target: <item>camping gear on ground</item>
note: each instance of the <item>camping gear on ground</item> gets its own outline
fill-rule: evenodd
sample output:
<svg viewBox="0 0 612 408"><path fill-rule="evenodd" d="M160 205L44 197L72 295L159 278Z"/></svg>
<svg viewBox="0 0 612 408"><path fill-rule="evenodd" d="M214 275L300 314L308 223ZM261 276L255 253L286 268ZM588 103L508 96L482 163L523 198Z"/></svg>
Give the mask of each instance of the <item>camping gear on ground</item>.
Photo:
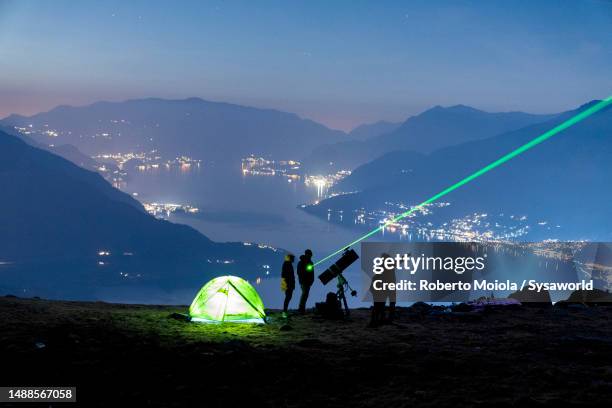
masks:
<svg viewBox="0 0 612 408"><path fill-rule="evenodd" d="M321 316L326 319L343 319L344 315L340 301L337 294L333 292L329 292L326 297L325 302L320 302L316 303L315 308L315 313Z"/></svg>
<svg viewBox="0 0 612 408"><path fill-rule="evenodd" d="M203 286L194 299L189 309L189 316L191 321L213 323L225 322L248 323L265 323L266 316L264 310L264 306L262 301L254 287L245 280L235 276L222 276L213 279Z"/></svg>

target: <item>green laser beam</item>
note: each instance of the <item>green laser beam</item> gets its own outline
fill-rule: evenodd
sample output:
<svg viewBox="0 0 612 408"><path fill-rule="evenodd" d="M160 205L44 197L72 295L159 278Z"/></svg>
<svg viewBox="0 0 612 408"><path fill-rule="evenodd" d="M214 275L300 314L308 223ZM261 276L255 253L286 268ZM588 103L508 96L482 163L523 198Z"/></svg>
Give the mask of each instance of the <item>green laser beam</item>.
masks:
<svg viewBox="0 0 612 408"><path fill-rule="evenodd" d="M579 113L537 137L505 155L443 190L407 211L399 215L383 224L347 245L318 261L313 265L317 266L334 256L340 253L346 248L354 245L376 234L387 226L396 222L408 216L425 205L430 204L453 191L477 178L552 137L557 134L583 120L604 108L612 103L612 96L610 96Z"/></svg>

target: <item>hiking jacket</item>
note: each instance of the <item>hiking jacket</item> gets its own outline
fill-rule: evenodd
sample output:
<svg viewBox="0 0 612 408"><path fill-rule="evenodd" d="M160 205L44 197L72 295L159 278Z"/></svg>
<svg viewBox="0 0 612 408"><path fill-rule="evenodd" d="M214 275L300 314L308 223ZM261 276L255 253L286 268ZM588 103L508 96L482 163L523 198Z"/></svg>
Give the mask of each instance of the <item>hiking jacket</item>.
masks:
<svg viewBox="0 0 612 408"><path fill-rule="evenodd" d="M285 279L285 281L287 285L287 289L294 289L295 287L295 277L294 273L293 264L289 261L285 261L282 266L281 278Z"/></svg>

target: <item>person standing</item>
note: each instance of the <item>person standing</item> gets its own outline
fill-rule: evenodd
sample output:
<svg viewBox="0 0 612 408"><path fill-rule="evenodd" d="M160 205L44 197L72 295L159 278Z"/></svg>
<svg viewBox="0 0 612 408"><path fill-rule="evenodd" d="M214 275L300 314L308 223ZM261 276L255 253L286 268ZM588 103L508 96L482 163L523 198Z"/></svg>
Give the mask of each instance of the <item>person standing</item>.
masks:
<svg viewBox="0 0 612 408"><path fill-rule="evenodd" d="M392 284L396 284L396 273L395 268L387 268L385 267L381 275L374 274L371 283L370 288L373 298L373 304L371 318L368 327L377 327L385 322L385 309L387 298L389 301L389 313L388 318L386 321L390 323L394 320L396 305L396 291L388 289L380 290L374 290L374 282L378 280L387 285ZM380 257L384 259L391 258L390 254L384 253Z"/></svg>
<svg viewBox="0 0 612 408"><path fill-rule="evenodd" d="M295 278L293 264L295 258L293 254L289 253L285 255L285 258L282 266L281 279L281 288L285 293L284 303L283 308L283 317L287 317L288 307L290 302L292 298L293 292L295 288Z"/></svg>
<svg viewBox="0 0 612 408"><path fill-rule="evenodd" d="M301 291L301 295L299 305L299 313L304 314L309 293L311 287L314 282L314 266L312 260L312 250L306 249L304 255L300 255L300 260L297 266L297 273Z"/></svg>

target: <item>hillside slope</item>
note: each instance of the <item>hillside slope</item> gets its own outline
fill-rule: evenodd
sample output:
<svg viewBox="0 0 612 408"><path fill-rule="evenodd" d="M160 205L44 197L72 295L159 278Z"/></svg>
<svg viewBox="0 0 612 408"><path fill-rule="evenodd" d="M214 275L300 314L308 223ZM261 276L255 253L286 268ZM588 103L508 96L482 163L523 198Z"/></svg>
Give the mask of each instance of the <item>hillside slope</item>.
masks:
<svg viewBox="0 0 612 408"><path fill-rule="evenodd" d="M277 313L269 313L273 320L269 325L195 324L168 318L172 312L184 312L186 307L144 306L0 298L0 357L3 363L0 380L4 384L38 384L76 387L79 406L103 407L114 406L119 401L128 406L179 407L201 405L204 398L206 406L319 407L411 406L416 407L498 406L606 406L612 395L610 366L612 330L612 308L567 310L526 308L467 316L457 314L429 315L418 310L400 309L395 323L376 329L367 329L369 310L354 310L350 321L325 321L311 315L290 317L287 329Z"/></svg>
<svg viewBox="0 0 612 408"><path fill-rule="evenodd" d="M3 193L0 202L0 266L3 278L0 282L0 289L14 293L59 297L91 298L102 287L127 286L137 290L148 287L164 290L202 284L207 278L220 273L233 273L254 279L260 263L269 263L274 252L248 248L240 244L221 244L213 242L192 228L156 219L144 211L140 204L129 196L113 188L99 175L81 168L62 158L31 146L13 136L0 132L0 185Z"/></svg>

